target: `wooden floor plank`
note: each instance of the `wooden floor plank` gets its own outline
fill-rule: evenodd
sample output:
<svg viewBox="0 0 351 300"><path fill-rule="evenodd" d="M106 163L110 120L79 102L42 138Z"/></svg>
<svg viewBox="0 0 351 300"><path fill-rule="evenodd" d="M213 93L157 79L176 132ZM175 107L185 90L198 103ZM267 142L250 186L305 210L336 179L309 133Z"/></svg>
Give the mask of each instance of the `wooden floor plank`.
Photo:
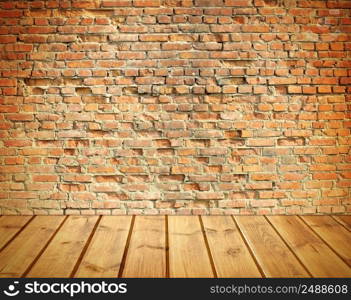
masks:
<svg viewBox="0 0 351 300"><path fill-rule="evenodd" d="M21 277L30 265L35 259L46 244L63 221L65 217L61 216L36 216L31 222L0 254L0 277L14 277L16 278Z"/></svg>
<svg viewBox="0 0 351 300"><path fill-rule="evenodd" d="M27 275L27 277L49 277L53 278L64 277L69 277L91 233L98 219L98 216L70 216L56 235L47 248Z"/></svg>
<svg viewBox="0 0 351 300"><path fill-rule="evenodd" d="M314 277L351 277L351 270L323 241L300 219L296 216L271 216L267 217L270 221L296 254L302 262L308 269Z"/></svg>
<svg viewBox="0 0 351 300"><path fill-rule="evenodd" d="M168 220L169 240L169 259L170 277L213 277L214 275L212 270L211 263L207 250L199 219L197 216L169 216Z"/></svg>
<svg viewBox="0 0 351 300"><path fill-rule="evenodd" d="M25 226L27 223L31 218L30 216L2 216L2 218L0 218L0 249L1 249L19 232L23 226Z"/></svg>
<svg viewBox="0 0 351 300"><path fill-rule="evenodd" d="M348 265L351 266L351 252L350 248L351 244L351 232L341 225L339 223L329 216L303 216L302 218L329 246L333 248L335 252L339 254Z"/></svg>
<svg viewBox="0 0 351 300"><path fill-rule="evenodd" d="M260 272L255 263L231 216L204 216L202 218L206 235L217 272L218 277L261 277Z"/></svg>
<svg viewBox="0 0 351 300"><path fill-rule="evenodd" d="M351 231L351 215L346 215L348 216L333 216L333 218L343 225L345 227L350 231Z"/></svg>
<svg viewBox="0 0 351 300"><path fill-rule="evenodd" d="M103 216L99 224L87 250L77 271L74 277L89 278L87 277L100 278L108 278L117 277L122 260L131 223L132 217L130 216Z"/></svg>
<svg viewBox="0 0 351 300"><path fill-rule="evenodd" d="M135 219L134 228L132 233L122 276L123 277L151 278L164 277L166 276L166 249L165 216L137 216Z"/></svg>
<svg viewBox="0 0 351 300"><path fill-rule="evenodd" d="M311 275L315 277L351 277L351 216L235 216L169 216L167 225L165 216L105 216L100 218L96 216L69 216L42 216L33 217L0 216L0 257L0 277L68 277L72 274L76 277L115 277L119 274L123 277L208 277L260 277L261 273L266 277L307 277ZM166 249L169 245L168 257Z"/></svg>
<svg viewBox="0 0 351 300"><path fill-rule="evenodd" d="M310 277L304 268L268 222L263 216L239 216L234 218L238 225L254 254L266 277Z"/></svg>

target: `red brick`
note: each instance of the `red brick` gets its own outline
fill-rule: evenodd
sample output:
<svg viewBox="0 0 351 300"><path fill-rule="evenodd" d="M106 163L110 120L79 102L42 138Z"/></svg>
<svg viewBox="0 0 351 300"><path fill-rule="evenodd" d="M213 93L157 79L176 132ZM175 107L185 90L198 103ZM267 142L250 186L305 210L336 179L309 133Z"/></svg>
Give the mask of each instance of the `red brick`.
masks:
<svg viewBox="0 0 351 300"><path fill-rule="evenodd" d="M172 174L180 174L197 173L198 171L198 167L184 166L176 166L172 167Z"/></svg>
<svg viewBox="0 0 351 300"><path fill-rule="evenodd" d="M143 173L145 172L143 167L134 166L134 167L132 166L130 167L122 167L120 168L120 172L125 173Z"/></svg>
<svg viewBox="0 0 351 300"><path fill-rule="evenodd" d="M249 139L247 143L248 146L274 146L275 144L275 140L273 139L268 139L260 138L252 139L254 138L250 139Z"/></svg>
<svg viewBox="0 0 351 300"><path fill-rule="evenodd" d="M295 77L288 78L278 77L280 78L276 77L278 78L273 78L269 79L269 84L272 85L281 85L296 84L297 80Z"/></svg>
<svg viewBox="0 0 351 300"><path fill-rule="evenodd" d="M0 78L0 87L4 87L8 86L10 87L12 86L16 86L16 81L17 80L13 79Z"/></svg>
<svg viewBox="0 0 351 300"><path fill-rule="evenodd" d="M23 15L23 11L19 10L0 10L0 18L18 18L22 16Z"/></svg>
<svg viewBox="0 0 351 300"><path fill-rule="evenodd" d="M128 0L112 0L110 1L102 1L101 7L128 7L132 6L132 1Z"/></svg>
<svg viewBox="0 0 351 300"><path fill-rule="evenodd" d="M32 145L32 141L30 140L7 140L3 142L6 147L25 147L30 146Z"/></svg>
<svg viewBox="0 0 351 300"><path fill-rule="evenodd" d="M224 198L224 194L220 192L198 192L196 195L196 199L201 200L219 200Z"/></svg>
<svg viewBox="0 0 351 300"><path fill-rule="evenodd" d="M13 43L15 43L17 39L16 36L0 36L0 44Z"/></svg>
<svg viewBox="0 0 351 300"><path fill-rule="evenodd" d="M224 0L226 6L249 7L252 5L252 0Z"/></svg>
<svg viewBox="0 0 351 300"><path fill-rule="evenodd" d="M3 113L15 113L19 111L19 107L16 105L0 105L0 112Z"/></svg>
<svg viewBox="0 0 351 300"><path fill-rule="evenodd" d="M261 181L263 182L253 183L246 184L245 188L250 190L251 189L257 190L264 189L272 189L272 183L270 182L265 182Z"/></svg>
<svg viewBox="0 0 351 300"><path fill-rule="evenodd" d="M57 175L34 175L32 179L33 179L34 182L57 182L59 178Z"/></svg>
<svg viewBox="0 0 351 300"><path fill-rule="evenodd" d="M320 173L314 173L312 174L312 178L315 180L336 180L338 176L337 175L336 173L322 172Z"/></svg>
<svg viewBox="0 0 351 300"><path fill-rule="evenodd" d="M275 206L277 201L275 200L251 200L250 202L253 207L273 207Z"/></svg>
<svg viewBox="0 0 351 300"><path fill-rule="evenodd" d="M276 174L272 174L266 173L268 174L262 173L254 173L256 174L252 174L251 177L252 180L260 181L269 180L277 180L277 176Z"/></svg>
<svg viewBox="0 0 351 300"><path fill-rule="evenodd" d="M114 167L104 166L91 166L90 168L89 166L88 172L91 173L115 173L115 171L116 171Z"/></svg>
<svg viewBox="0 0 351 300"><path fill-rule="evenodd" d="M37 193L33 192L23 191L20 191L16 192L12 192L10 193L10 197L13 199L33 199L37 198Z"/></svg>
<svg viewBox="0 0 351 300"><path fill-rule="evenodd" d="M291 94L300 94L302 93L302 89L301 86L289 86L288 89L288 93Z"/></svg>
<svg viewBox="0 0 351 300"><path fill-rule="evenodd" d="M6 46L5 44L4 50L10 52L31 52L33 49L33 45L31 44L7 44Z"/></svg>
<svg viewBox="0 0 351 300"><path fill-rule="evenodd" d="M350 63L348 59L350 24L350 1L295 0L285 2L283 7L275 0L101 0L51 1L2 1L0 7L1 26L0 31L1 63L0 96L1 174L0 213L57 214L257 214L342 213L351 212L347 197L351 182L351 165L347 156L350 151ZM317 23L307 16L319 18Z"/></svg>
<svg viewBox="0 0 351 300"><path fill-rule="evenodd" d="M269 32L270 30L270 29L268 25L243 25L242 27L242 31L245 32L260 32L258 33Z"/></svg>
<svg viewBox="0 0 351 300"><path fill-rule="evenodd" d="M137 7L157 7L161 5L160 0L133 0L133 5Z"/></svg>

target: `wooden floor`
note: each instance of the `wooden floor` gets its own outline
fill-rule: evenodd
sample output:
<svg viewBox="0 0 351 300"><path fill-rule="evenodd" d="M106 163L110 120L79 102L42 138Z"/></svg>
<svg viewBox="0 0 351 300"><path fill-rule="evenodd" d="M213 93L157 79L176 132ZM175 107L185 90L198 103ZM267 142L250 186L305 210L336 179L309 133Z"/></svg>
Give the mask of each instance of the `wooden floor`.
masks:
<svg viewBox="0 0 351 300"><path fill-rule="evenodd" d="M168 216L89 216L38 216L34 217L2 216L0 220L0 277L351 277L351 216L234 216Z"/></svg>

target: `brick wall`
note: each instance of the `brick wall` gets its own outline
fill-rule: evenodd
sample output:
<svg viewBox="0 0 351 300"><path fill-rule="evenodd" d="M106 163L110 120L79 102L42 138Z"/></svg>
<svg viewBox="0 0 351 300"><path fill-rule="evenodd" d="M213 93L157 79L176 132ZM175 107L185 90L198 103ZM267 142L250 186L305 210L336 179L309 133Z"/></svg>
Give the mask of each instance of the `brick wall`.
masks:
<svg viewBox="0 0 351 300"><path fill-rule="evenodd" d="M302 0L90 0L1 1L0 6L0 214L262 214L351 213L350 101L351 1Z"/></svg>

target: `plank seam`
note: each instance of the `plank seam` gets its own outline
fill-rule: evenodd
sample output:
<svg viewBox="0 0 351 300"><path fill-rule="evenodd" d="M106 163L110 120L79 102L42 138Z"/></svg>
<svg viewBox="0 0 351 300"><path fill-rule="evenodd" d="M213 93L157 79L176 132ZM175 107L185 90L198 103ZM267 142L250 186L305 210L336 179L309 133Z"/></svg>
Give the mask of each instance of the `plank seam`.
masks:
<svg viewBox="0 0 351 300"><path fill-rule="evenodd" d="M319 234L300 216L298 216L299 219L318 237L327 247L331 249L331 251L335 253L347 266L351 267L351 266L336 250Z"/></svg>
<svg viewBox="0 0 351 300"><path fill-rule="evenodd" d="M14 236L10 238L0 250L1 253L16 237L17 239L17 237L29 224L35 217L36 216L32 216L17 232L13 235Z"/></svg>
<svg viewBox="0 0 351 300"><path fill-rule="evenodd" d="M351 232L351 229L340 221L336 216L329 216L333 218L331 219L333 219L339 224L344 227L347 231Z"/></svg>
<svg viewBox="0 0 351 300"><path fill-rule="evenodd" d="M311 278L315 278L314 277L307 267L305 265L300 259L297 254L293 250L288 243L283 237L273 224L270 221L267 217L268 216L264 216L264 217L273 229L278 235L280 238L297 260Z"/></svg>
<svg viewBox="0 0 351 300"><path fill-rule="evenodd" d="M78 258L76 263L69 277L69 278L73 278L75 275L79 267L86 252L96 231L99 224L102 218L100 215L97 221L94 226L94 227L89 236L85 244L79 257Z"/></svg>
<svg viewBox="0 0 351 300"><path fill-rule="evenodd" d="M200 217L202 216L198 216L202 232L205 243L205 244L209 258L212 270L214 277L214 278L218 278L217 270L216 269L212 254L210 250L209 244L208 241L205 230L202 218Z"/></svg>
<svg viewBox="0 0 351 300"><path fill-rule="evenodd" d="M264 273L263 269L259 263L253 252L246 239L240 228L240 227L237 223L233 215L231 215L231 217L241 237L249 252L254 262L262 277L262 278L266 278L265 271Z"/></svg>
<svg viewBox="0 0 351 300"><path fill-rule="evenodd" d="M127 255L129 248L132 235L132 234L134 227L135 220L136 216L133 215L132 218L129 231L125 247L122 258L118 274L118 278L120 278L122 277L126 262Z"/></svg>
<svg viewBox="0 0 351 300"><path fill-rule="evenodd" d="M51 242L57 234L62 227L63 225L66 221L68 217L69 216L65 216L65 217L61 223L54 232L50 238L44 246L39 252L38 254L33 261L27 268L20 278L23 278L27 276L27 275L33 267L37 262L41 256L45 251Z"/></svg>
<svg viewBox="0 0 351 300"><path fill-rule="evenodd" d="M169 254L169 234L168 221L168 217L166 214L165 219L165 233L166 253L166 278L170 278L170 271Z"/></svg>

